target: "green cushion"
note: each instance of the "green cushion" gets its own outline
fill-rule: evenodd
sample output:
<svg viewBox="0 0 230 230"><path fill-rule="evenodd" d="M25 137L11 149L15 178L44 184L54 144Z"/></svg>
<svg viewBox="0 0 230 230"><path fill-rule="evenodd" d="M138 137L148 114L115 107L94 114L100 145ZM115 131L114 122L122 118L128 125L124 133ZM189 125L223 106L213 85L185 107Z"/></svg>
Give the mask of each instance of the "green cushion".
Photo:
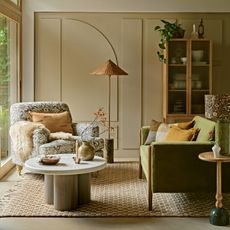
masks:
<svg viewBox="0 0 230 230"><path fill-rule="evenodd" d="M195 125L194 126L195 128L199 128L200 130L198 135L196 141L206 141L210 140L210 134L214 132L215 132L215 122L199 116L195 116L193 120L195 121Z"/></svg>

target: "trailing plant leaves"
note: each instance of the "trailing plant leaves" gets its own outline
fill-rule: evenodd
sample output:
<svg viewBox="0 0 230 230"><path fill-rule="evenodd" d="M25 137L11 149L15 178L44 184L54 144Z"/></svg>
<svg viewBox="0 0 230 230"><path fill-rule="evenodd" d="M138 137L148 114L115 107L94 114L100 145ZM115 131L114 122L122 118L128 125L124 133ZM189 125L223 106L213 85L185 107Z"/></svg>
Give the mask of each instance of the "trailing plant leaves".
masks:
<svg viewBox="0 0 230 230"><path fill-rule="evenodd" d="M176 22L178 21L176 21L173 23L167 21L162 19L161 21L164 25L162 27L158 26L155 26L154 30L159 32L161 37L160 41L158 45L160 49L160 53L158 50L157 54L160 60L161 61L165 63L166 61L165 57L164 59L164 55L163 51L166 47L165 45L167 41L171 40L175 35L175 34L179 35L183 35L182 31L183 33L184 31L182 27L181 29L181 25Z"/></svg>

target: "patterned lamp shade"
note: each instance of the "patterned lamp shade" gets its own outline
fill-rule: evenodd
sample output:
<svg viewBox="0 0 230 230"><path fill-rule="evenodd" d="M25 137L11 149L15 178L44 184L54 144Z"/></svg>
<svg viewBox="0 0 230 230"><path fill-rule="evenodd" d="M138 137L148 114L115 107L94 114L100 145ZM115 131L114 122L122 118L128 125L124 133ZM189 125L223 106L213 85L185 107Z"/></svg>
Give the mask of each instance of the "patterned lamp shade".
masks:
<svg viewBox="0 0 230 230"><path fill-rule="evenodd" d="M229 122L230 120L230 95L228 94L225 94L221 95L205 95L205 117L206 117L210 119L216 120Z"/></svg>

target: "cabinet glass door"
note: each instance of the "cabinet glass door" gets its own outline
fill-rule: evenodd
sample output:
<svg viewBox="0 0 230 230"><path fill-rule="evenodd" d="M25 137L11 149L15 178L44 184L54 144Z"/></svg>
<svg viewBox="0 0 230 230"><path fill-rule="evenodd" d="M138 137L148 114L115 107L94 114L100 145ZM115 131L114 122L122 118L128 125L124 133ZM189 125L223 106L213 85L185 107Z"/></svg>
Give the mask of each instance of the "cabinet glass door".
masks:
<svg viewBox="0 0 230 230"><path fill-rule="evenodd" d="M187 88L187 68L188 70L187 63L187 41L185 40L175 40L177 39L170 41L168 44L168 58L167 56L168 64L168 83L167 81L168 89L168 114L186 114L187 112L187 108L186 104L187 100L187 96L186 92Z"/></svg>
<svg viewBox="0 0 230 230"><path fill-rule="evenodd" d="M191 114L204 114L204 96L205 94L209 94L210 90L210 81L209 83L211 67L210 66L210 56L211 58L210 49L210 41L208 40L192 40L191 43L191 61L192 59L191 66Z"/></svg>

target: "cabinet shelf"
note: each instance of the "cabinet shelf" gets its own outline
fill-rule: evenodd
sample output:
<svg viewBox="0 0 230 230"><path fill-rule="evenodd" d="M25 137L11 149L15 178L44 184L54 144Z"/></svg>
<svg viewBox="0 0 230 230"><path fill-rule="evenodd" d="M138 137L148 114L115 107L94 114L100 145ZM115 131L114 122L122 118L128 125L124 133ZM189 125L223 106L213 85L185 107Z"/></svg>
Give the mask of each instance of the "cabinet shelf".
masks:
<svg viewBox="0 0 230 230"><path fill-rule="evenodd" d="M170 63L169 66L172 67L186 67L188 65L184 64L174 64Z"/></svg>
<svg viewBox="0 0 230 230"><path fill-rule="evenodd" d="M186 89L170 89L167 91L172 92L186 92Z"/></svg>
<svg viewBox="0 0 230 230"><path fill-rule="evenodd" d="M192 89L192 92L209 92L209 89Z"/></svg>
<svg viewBox="0 0 230 230"><path fill-rule="evenodd" d="M190 119L196 115L204 115L204 94L211 94L212 70L212 45L211 40L205 39L198 39L194 40L190 39L172 39L166 44L165 55L168 62L164 63L163 80L163 112L164 120L166 121L173 118L176 120L180 119L185 120L186 118ZM194 50L202 50L202 56L200 59L194 57ZM181 62L182 57L187 57L186 63Z"/></svg>

